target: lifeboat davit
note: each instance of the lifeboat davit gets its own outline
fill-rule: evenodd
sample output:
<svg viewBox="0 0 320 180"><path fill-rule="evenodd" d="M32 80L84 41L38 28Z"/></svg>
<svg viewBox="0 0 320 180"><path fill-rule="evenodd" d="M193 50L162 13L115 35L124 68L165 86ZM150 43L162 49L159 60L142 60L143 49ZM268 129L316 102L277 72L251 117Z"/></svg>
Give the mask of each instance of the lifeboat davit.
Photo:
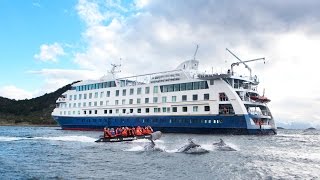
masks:
<svg viewBox="0 0 320 180"><path fill-rule="evenodd" d="M266 103L270 102L271 100L264 96L250 96L250 100L251 99L257 102Z"/></svg>

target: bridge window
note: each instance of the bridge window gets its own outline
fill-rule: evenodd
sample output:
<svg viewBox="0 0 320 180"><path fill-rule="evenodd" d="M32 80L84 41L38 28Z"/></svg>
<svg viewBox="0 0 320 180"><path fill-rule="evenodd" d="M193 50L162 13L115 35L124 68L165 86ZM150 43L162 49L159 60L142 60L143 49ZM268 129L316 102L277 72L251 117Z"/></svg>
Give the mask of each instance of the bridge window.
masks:
<svg viewBox="0 0 320 180"><path fill-rule="evenodd" d="M182 83L181 85L180 83L180 89L181 91L185 91L186 89L186 83Z"/></svg>
<svg viewBox="0 0 320 180"><path fill-rule="evenodd" d="M174 84L174 91L180 91L180 84Z"/></svg>
<svg viewBox="0 0 320 180"><path fill-rule="evenodd" d="M191 82L192 83L187 83L186 88L188 90L192 90L193 88L193 83Z"/></svg>
<svg viewBox="0 0 320 180"><path fill-rule="evenodd" d="M193 90L198 90L200 86L200 82L193 82Z"/></svg>

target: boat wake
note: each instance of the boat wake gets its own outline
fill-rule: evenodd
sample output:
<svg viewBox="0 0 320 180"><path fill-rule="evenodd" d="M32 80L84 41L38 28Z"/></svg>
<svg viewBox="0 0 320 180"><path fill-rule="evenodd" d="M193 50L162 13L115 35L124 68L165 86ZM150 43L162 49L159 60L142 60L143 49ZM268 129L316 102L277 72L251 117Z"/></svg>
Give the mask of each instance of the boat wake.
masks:
<svg viewBox="0 0 320 180"><path fill-rule="evenodd" d="M34 137L30 136L24 137L16 137L4 136L0 136L0 142L3 141L14 141L31 140L41 140L58 141L64 141L71 142L69 141L78 142L94 142L96 139L90 137L84 136L66 136L48 137Z"/></svg>

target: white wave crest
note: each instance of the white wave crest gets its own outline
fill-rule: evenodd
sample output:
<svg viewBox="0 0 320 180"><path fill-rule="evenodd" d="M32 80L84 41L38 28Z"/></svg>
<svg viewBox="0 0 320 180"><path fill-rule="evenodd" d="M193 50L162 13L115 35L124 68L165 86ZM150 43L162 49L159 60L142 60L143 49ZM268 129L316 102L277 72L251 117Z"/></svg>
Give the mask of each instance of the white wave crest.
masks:
<svg viewBox="0 0 320 180"><path fill-rule="evenodd" d="M90 137L84 136L58 136L56 137L34 137L33 139L45 140L60 141L65 141L82 142L94 142L96 139Z"/></svg>
<svg viewBox="0 0 320 180"><path fill-rule="evenodd" d="M0 142L3 141L15 141L23 139L24 138L18 137L14 137L4 136L0 136Z"/></svg>

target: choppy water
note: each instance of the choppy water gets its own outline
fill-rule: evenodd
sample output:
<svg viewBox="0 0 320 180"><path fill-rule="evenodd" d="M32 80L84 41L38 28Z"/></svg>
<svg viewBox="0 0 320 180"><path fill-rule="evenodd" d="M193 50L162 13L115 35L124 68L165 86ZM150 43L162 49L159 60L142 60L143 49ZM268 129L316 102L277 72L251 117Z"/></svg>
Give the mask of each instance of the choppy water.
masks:
<svg viewBox="0 0 320 180"><path fill-rule="evenodd" d="M156 141L156 147L164 151L144 151L144 145L148 144L148 140L142 140L130 142L112 143L94 143L101 132L64 131L54 127L8 127L0 126L0 179L257 179L320 179L320 131L286 130L279 130L277 136L240 136L177 134L164 134L162 138ZM178 153L177 149L185 144L190 137L204 148L211 152L200 155ZM218 142L220 138L237 151L221 151L212 145L213 142Z"/></svg>

